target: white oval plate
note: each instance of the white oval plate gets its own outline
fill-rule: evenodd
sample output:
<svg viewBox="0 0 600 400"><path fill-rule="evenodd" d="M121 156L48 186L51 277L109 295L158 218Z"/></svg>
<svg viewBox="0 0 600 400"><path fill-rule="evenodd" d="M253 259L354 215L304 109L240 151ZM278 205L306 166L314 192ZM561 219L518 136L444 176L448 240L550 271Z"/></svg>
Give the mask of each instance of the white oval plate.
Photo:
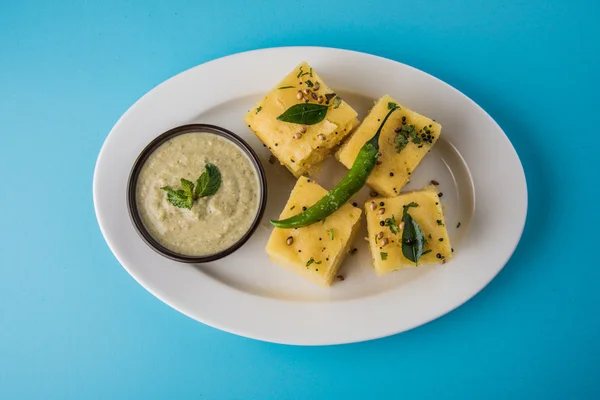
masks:
<svg viewBox="0 0 600 400"><path fill-rule="evenodd" d="M510 258L522 234L527 212L527 191L524 173L517 154L502 130L484 110L456 89L425 73L400 63L368 54L336 49L312 47L292 47L259 50L229 56L197 66L162 83L140 99L121 117L108 136L98 157L93 184L95 210L102 233L117 259L136 280L158 298L186 315L211 326L243 336L273 342L303 345L339 344L379 338L408 330L441 316L469 300L492 280ZM364 116L374 100L387 93L408 107L440 122L443 126L441 139L417 169L408 188L418 188L434 179L439 181L455 257L445 265L426 266L377 277L371 266L369 251L362 235L356 240L357 254L347 257L340 272L346 279L328 288L319 287L271 263L263 250L270 232L268 220L278 216L294 183L293 177L282 166L268 164L269 153L242 121L243 114L302 60L308 61L329 85ZM137 235L128 216L125 198L127 177L138 154L157 135L176 126L193 122L212 123L236 132L256 149L268 174L269 198L262 225L248 242L231 256L216 262L199 266L184 265L163 258L148 247ZM344 173L344 169L330 157L315 179L329 189ZM366 187L357 197L360 204L369 193Z"/></svg>

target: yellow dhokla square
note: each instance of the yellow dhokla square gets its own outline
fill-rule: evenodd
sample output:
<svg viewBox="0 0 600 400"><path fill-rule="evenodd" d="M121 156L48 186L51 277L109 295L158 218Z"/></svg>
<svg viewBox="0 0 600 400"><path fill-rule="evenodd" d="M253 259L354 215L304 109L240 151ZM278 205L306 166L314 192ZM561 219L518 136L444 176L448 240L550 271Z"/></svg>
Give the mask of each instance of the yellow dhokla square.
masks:
<svg viewBox="0 0 600 400"><path fill-rule="evenodd" d="M336 98L333 90L327 86L320 76L305 61L291 72L253 108L246 114L244 121L277 158L283 164L297 177L303 174L312 166L323 160L358 124L357 113L353 108L344 101ZM276 119L291 107L298 104L309 104L315 103L329 106L325 117L322 121L312 125L304 125L281 121Z"/></svg>
<svg viewBox="0 0 600 400"><path fill-rule="evenodd" d="M441 133L441 125L428 118L410 110L397 102L389 95L385 95L377 102L363 122L336 154L336 158L349 169L361 148L375 133L388 112L388 103L393 102L399 105L400 109L392 113L382 130L379 138L380 154L379 161L367 180L368 185L383 196L390 197L398 195L402 187L410 181L410 176L438 139ZM403 136L397 139L398 135Z"/></svg>
<svg viewBox="0 0 600 400"><path fill-rule="evenodd" d="M406 193L396 197L388 198L375 198L365 203L369 244L375 269L378 275L409 267L413 267L417 265L405 257L402 251L402 232L403 228L402 217L405 206L414 203L419 206L407 208L410 215L419 225L427 241L424 247L424 253L418 261L418 265L437 263L444 263L452 257L452 250L439 197L437 191L434 187L429 187L422 190ZM399 230L395 235L385 223L386 219L393 217L397 222Z"/></svg>
<svg viewBox="0 0 600 400"><path fill-rule="evenodd" d="M361 209L346 204L324 220L305 227L289 229L274 228L267 244L266 251L272 261L312 281L326 286L330 285L349 250L360 224ZM312 180L305 177L300 177L291 193L290 197L279 219L284 219L302 212L303 208L311 206L324 196L328 192Z"/></svg>

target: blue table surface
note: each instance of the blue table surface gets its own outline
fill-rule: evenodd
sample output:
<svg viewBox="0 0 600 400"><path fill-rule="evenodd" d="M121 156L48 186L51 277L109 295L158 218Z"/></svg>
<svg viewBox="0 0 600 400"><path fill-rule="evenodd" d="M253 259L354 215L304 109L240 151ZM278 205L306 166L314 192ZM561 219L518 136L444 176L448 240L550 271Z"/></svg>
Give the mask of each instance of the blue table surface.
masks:
<svg viewBox="0 0 600 400"><path fill-rule="evenodd" d="M598 210L599 135L593 125L598 121L600 84L600 1L397 1L365 6L359 1L143 1L31 1L1 0L0 7L0 169L2 177L0 203L0 399L155 399L203 398L207 399L446 398L600 398L600 251L597 238L600 221ZM143 94L174 74L211 59L246 50L285 45L319 45L363 51L401 61L439 77L474 99L502 126L519 153L528 179L530 209L523 238L513 258L489 286L461 308L429 324L393 337L350 345L312 348L275 345L230 335L189 319L153 297L127 274L108 249L97 226L92 203L92 180L95 161L106 135L124 111Z"/></svg>

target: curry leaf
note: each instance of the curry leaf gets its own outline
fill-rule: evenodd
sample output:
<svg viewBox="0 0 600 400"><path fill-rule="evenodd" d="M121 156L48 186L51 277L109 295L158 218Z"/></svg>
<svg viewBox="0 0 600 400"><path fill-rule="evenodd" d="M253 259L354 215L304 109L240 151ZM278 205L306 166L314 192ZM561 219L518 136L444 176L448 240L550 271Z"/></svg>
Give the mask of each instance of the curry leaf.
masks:
<svg viewBox="0 0 600 400"><path fill-rule="evenodd" d="M424 235L420 227L410 214L406 212L403 217L404 227L402 235L402 250L404 257L418 265L419 258L423 255L424 244L425 240Z"/></svg>
<svg viewBox="0 0 600 400"><path fill-rule="evenodd" d="M322 121L327 114L328 106L319 104L296 104L287 109L284 113L277 117L278 120L285 122L306 125L313 125Z"/></svg>

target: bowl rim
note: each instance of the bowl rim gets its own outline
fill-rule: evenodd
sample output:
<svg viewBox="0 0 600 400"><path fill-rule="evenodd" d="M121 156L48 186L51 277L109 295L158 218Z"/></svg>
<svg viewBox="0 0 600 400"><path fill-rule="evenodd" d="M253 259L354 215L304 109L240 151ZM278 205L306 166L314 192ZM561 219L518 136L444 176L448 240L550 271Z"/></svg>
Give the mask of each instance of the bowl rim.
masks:
<svg viewBox="0 0 600 400"><path fill-rule="evenodd" d="M236 134L222 127L210 124L194 123L175 127L157 136L140 152L133 165L127 181L126 199L128 212L132 223L137 233L148 246L156 252L169 259L180 262L193 264L211 262L226 257L241 247L253 234L259 225L266 208L267 200L267 183L265 171L256 153L249 144ZM181 254L169 249L158 242L146 228L139 213L136 196L139 173L151 154L167 141L177 136L190 133L204 133L216 135L230 141L247 155L258 175L259 186L261 191L257 213L249 228L244 235L232 245L216 253L200 256L193 256Z"/></svg>

